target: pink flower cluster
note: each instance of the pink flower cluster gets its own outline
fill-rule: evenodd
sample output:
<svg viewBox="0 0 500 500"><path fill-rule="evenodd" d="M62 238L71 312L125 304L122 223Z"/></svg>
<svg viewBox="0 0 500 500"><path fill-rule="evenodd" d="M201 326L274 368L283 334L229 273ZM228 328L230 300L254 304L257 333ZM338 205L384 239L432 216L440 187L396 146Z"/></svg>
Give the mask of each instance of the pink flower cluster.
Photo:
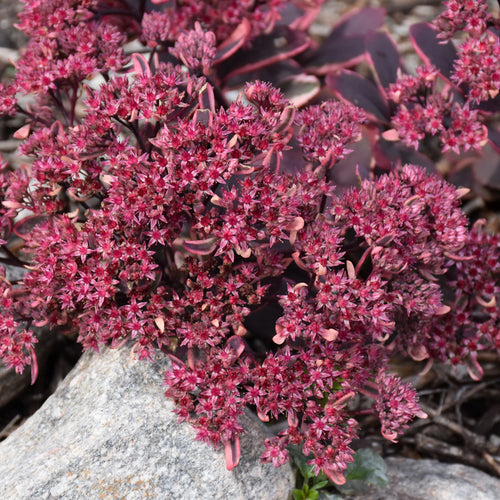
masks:
<svg viewBox="0 0 500 500"><path fill-rule="evenodd" d="M345 148L346 145L361 139L361 126L366 120L364 114L360 109L340 102L327 101L318 105L299 113L297 117L297 123L300 127L297 139L307 159L327 165L332 165L352 151ZM332 145L332 135L336 138L337 142Z"/></svg>
<svg viewBox="0 0 500 500"><path fill-rule="evenodd" d="M454 65L452 80L458 84L465 84L468 98L473 104L495 98L500 90L500 42L494 30L500 28L500 20L488 12L488 6L486 0L470 0L462 1L451 0L445 3L446 9L436 20L434 24L439 31L438 36L444 40L448 40L456 33L462 31L466 33L466 39L458 46L458 55Z"/></svg>
<svg viewBox="0 0 500 500"><path fill-rule="evenodd" d="M382 427L382 435L390 440L395 441L398 435L401 435L408 426L407 423L416 415L422 418L427 418L426 414L420 410L418 403L418 397L414 388L409 384L403 384L399 378L393 374L387 374L382 369L375 380L379 391L379 395L375 406L378 412Z"/></svg>
<svg viewBox="0 0 500 500"><path fill-rule="evenodd" d="M486 143L488 135L487 127L482 123L478 110L471 108L468 103L464 104L454 100L453 94L439 91L438 86L437 71L434 67L418 66L416 76L408 75L402 75L395 84L391 84L388 90L388 97L399 106L391 120L400 139L409 146L418 149L420 142L427 137L436 136L441 140L442 153L451 150L458 154L462 150L466 151L472 149L480 150Z"/></svg>
<svg viewBox="0 0 500 500"><path fill-rule="evenodd" d="M33 40L18 65L17 77L1 92L0 114L23 113L27 123L14 135L23 141L18 149L31 163L13 170L1 165L0 177L0 358L19 371L30 363L36 376L33 327L63 328L75 333L86 350L105 345L118 347L131 339L138 358L150 358L156 349L168 354L173 365L165 376L166 394L176 402L179 418L194 424L201 440L224 446L229 469L239 461L240 416L250 406L262 421L288 423L264 444L262 459L277 466L288 460L288 445L301 445L314 467L339 484L352 457L351 443L358 431L351 404L358 394L369 394L375 401L371 411L380 417L383 435L395 440L411 418L421 415L415 392L386 370L390 357L396 352L417 359L465 361L473 377L480 377L477 351L500 348L500 316L498 307L500 246L498 237L485 234L477 224L471 231L459 205L463 192L414 165L401 166L384 175L363 180L358 186L337 195L331 175L371 126L360 108L330 100L298 109L276 88L259 80L244 84L230 103L209 72L220 51L247 43L275 25L285 1L167 2L148 12L118 3L29 0L19 25ZM441 91L434 68L419 68L416 77L403 76L388 91L396 110L394 124L401 140L414 147L430 136L440 137L444 150L478 148L487 136L474 105L485 96L471 92L465 105L453 91ZM128 35L140 37L148 54L125 55L124 47ZM18 283L7 280L3 264L26 266L28 273ZM467 72L472 49L464 48L456 69ZM497 56L493 41L480 50L494 61ZM33 101L16 100L24 93L33 93ZM84 81L101 72L102 83ZM175 56L184 66L162 61ZM12 244L16 236L23 241L19 250ZM236 27L246 35L232 36ZM320 1L296 4L319 6ZM485 90L491 98L496 87Z"/></svg>
<svg viewBox="0 0 500 500"><path fill-rule="evenodd" d="M246 0L219 0L215 2L211 0L190 0L172 3L165 0L157 0L152 3L157 4L159 9L144 14L141 24L141 40L149 46L154 47L161 43L175 42L181 33L195 29L195 23L200 23L206 32L213 32L217 41L224 41L236 28L241 23L246 23L249 27L253 37L264 32L269 32L273 26L281 17L280 12L288 2L284 0L268 0L264 1Z"/></svg>
<svg viewBox="0 0 500 500"><path fill-rule="evenodd" d="M464 31L473 36L480 36L490 27L498 26L498 22L488 10L488 4L486 0L448 0L444 2L445 9L438 17L434 23L440 32L440 38L446 40L452 38L454 34L460 31Z"/></svg>

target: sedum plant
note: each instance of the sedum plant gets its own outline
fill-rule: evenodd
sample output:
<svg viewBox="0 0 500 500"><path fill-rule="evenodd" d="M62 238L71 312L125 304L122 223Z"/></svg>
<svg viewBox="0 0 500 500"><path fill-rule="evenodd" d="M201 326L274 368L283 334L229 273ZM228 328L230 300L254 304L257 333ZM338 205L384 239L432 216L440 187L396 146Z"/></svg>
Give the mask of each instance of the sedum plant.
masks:
<svg viewBox="0 0 500 500"><path fill-rule="evenodd" d="M300 447L314 471L341 485L353 454L351 443L359 431L351 404L358 394L374 399L371 411L380 418L382 435L394 442L415 416L423 417L415 390L388 369L389 359L397 353L419 360L465 363L474 379L482 377L477 351L500 348L498 292L500 237L486 233L480 219L471 227L460 206L469 189L455 187L416 164L404 164L404 147L390 169L377 167L378 151L374 140L371 164L352 169L353 151L377 130L399 143L388 122L375 124L371 113L345 100L321 99L304 82L319 86L323 81L306 68L318 67L321 51L307 35L307 29L321 2L250 1L244 2L157 2L27 0L18 26L31 38L12 81L1 85L0 113L25 117L25 124L14 134L25 162L16 169L3 162L0 173L0 263L27 268L25 278L11 283L0 265L0 358L18 371L29 365L36 378L35 326L74 332L85 349L117 348L132 339L134 355L147 360L157 349L171 358L171 368L165 375L166 395L177 403L177 415L197 428L198 439L224 447L229 470L236 466L240 458L239 435L244 431L238 418L249 406L263 422L285 422L284 428L263 444L262 460L280 466L289 460L289 446ZM281 69L293 85L280 89L255 77L267 68ZM329 45L346 33L368 14L359 11L339 23ZM387 94L396 108L394 122L402 111L404 76ZM259 45L282 36L287 47L259 53ZM234 99L229 91L237 76L245 80ZM355 185L334 184L346 171ZM473 112L466 102L457 112ZM331 86L335 76L323 80Z"/></svg>

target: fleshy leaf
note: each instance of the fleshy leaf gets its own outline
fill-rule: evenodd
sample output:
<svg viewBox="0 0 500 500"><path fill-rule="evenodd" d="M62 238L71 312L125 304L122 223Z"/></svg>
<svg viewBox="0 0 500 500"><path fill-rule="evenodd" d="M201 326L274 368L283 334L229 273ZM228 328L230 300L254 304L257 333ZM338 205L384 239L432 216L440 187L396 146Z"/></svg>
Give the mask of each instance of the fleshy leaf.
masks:
<svg viewBox="0 0 500 500"><path fill-rule="evenodd" d="M227 470L231 471L233 469L238 465L240 458L241 453L239 436L235 436L232 440L225 443L224 444L226 463Z"/></svg>
<svg viewBox="0 0 500 500"><path fill-rule="evenodd" d="M332 328L328 328L321 331L320 330L320 334L325 340L330 341L335 341L337 337L339 332L336 330Z"/></svg>
<svg viewBox="0 0 500 500"><path fill-rule="evenodd" d="M437 173L435 163L431 161L428 157L412 148L409 148L400 142L387 141L383 135L383 138L374 142L373 147L373 154L377 164L377 167L387 171L391 170L395 167L407 164L417 165L425 168L430 173Z"/></svg>
<svg viewBox="0 0 500 500"><path fill-rule="evenodd" d="M227 340L226 347L226 351L231 352L237 358L242 354L245 348L245 345L243 341L240 336L235 335L231 337Z"/></svg>
<svg viewBox="0 0 500 500"><path fill-rule="evenodd" d="M323 75L340 68L345 67L351 67L359 63L365 58L365 35L358 35L340 38L327 38L318 49L308 56L305 65L309 71L319 75Z"/></svg>
<svg viewBox="0 0 500 500"><path fill-rule="evenodd" d="M465 360L465 364L467 368L468 372L470 376L474 381L478 381L482 379L484 375L484 372L482 368L477 359L477 353L474 352L469 354Z"/></svg>
<svg viewBox="0 0 500 500"><path fill-rule="evenodd" d="M36 381L38 376L39 370L37 357L34 349L31 345L29 348L31 360L31 380L30 384L33 385Z"/></svg>
<svg viewBox="0 0 500 500"><path fill-rule="evenodd" d="M326 78L326 83L328 86L339 99L349 102L365 110L368 115L375 121L388 122L390 115L389 106L376 86L372 83L356 73L348 70L340 70L339 72L328 74Z"/></svg>
<svg viewBox="0 0 500 500"><path fill-rule="evenodd" d="M422 345L418 345L414 344L409 347L408 348L408 353L413 360L418 361L423 361L423 360L428 358L429 354L426 347Z"/></svg>
<svg viewBox="0 0 500 500"><path fill-rule="evenodd" d="M303 68L294 60L285 60L258 69L252 73L252 80L258 80L268 82L272 84L276 87L280 87L280 83L295 75L299 75L303 74ZM226 86L232 89L241 89L248 81L248 75L244 74L233 74L226 81Z"/></svg>
<svg viewBox="0 0 500 500"><path fill-rule="evenodd" d="M347 67L355 65L365 58L365 44L366 36L381 27L384 21L385 14L385 10L381 8L365 8L363 9L354 9L341 18L328 37L322 42L321 46L312 53L307 59L306 64L309 70L322 75L342 67Z"/></svg>
<svg viewBox="0 0 500 500"><path fill-rule="evenodd" d="M29 135L31 128L31 123L29 123L24 125L13 133L13 138L21 140L26 139Z"/></svg>
<svg viewBox="0 0 500 500"><path fill-rule="evenodd" d="M294 106L299 107L303 106L315 96L317 95L320 89L320 82L315 76L311 75L302 74L300 75L291 76L285 80L281 81L278 85L284 95Z"/></svg>
<svg viewBox="0 0 500 500"><path fill-rule="evenodd" d="M369 448L358 449L354 456L354 462L347 465L346 478L348 480L359 480L382 487L386 485L388 481L387 472L387 468L383 458L376 454Z"/></svg>
<svg viewBox="0 0 500 500"><path fill-rule="evenodd" d="M488 126L488 139L491 145L496 151L500 153L500 129L497 129L492 126Z"/></svg>
<svg viewBox="0 0 500 500"><path fill-rule="evenodd" d="M133 67L135 72L139 75L144 75L150 77L152 76L151 68L150 68L149 64L143 54L138 53L134 53L132 56Z"/></svg>
<svg viewBox="0 0 500 500"><path fill-rule="evenodd" d="M217 245L216 246L217 239L213 237L201 240L184 240L183 243L184 248L190 252L196 255L208 255L212 253L215 249Z"/></svg>
<svg viewBox="0 0 500 500"><path fill-rule="evenodd" d="M275 326L276 331L276 335L272 339L275 343L279 345L283 344L288 337L288 335L286 331L281 325L277 323Z"/></svg>
<svg viewBox="0 0 500 500"><path fill-rule="evenodd" d="M20 220L14 225L13 230L14 234L23 239L26 239L31 231L37 226L42 224L48 220L48 216L38 215L29 215Z"/></svg>
<svg viewBox="0 0 500 500"><path fill-rule="evenodd" d="M217 64L225 60L231 56L244 45L251 31L251 24L245 17L231 34L217 49L217 53L213 64Z"/></svg>
<svg viewBox="0 0 500 500"><path fill-rule="evenodd" d="M367 37L366 44L366 51L368 59L375 71L375 77L382 92L385 94L385 89L392 83L396 83L398 76L398 70L405 72L404 64L394 43L390 37L385 33L373 33Z"/></svg>
<svg viewBox="0 0 500 500"><path fill-rule="evenodd" d="M474 176L480 184L488 188L498 190L500 189L500 157L497 151L490 147L485 147L481 156L477 161L473 163L473 167Z"/></svg>
<svg viewBox="0 0 500 500"><path fill-rule="evenodd" d="M236 57L227 58L220 66L220 72L226 81L231 77L238 74L254 71L258 69L293 57L307 49L310 45L310 41L304 33L295 32L285 27L281 27L268 35L262 35L253 40L251 48L241 50Z"/></svg>
<svg viewBox="0 0 500 500"><path fill-rule="evenodd" d="M376 8L369 7L361 9L353 9L341 18L331 32L331 36L339 37L343 37L355 35L364 35L379 28L383 25L386 12L384 8Z"/></svg>
<svg viewBox="0 0 500 500"><path fill-rule="evenodd" d="M493 98L485 101L480 102L478 106L477 105L477 109L481 110L481 112L489 114L494 114L500 112L500 93Z"/></svg>
<svg viewBox="0 0 500 500"><path fill-rule="evenodd" d="M456 50L452 42L450 41L444 43L437 38L438 33L429 23L421 22L410 27L410 38L416 51L425 63L433 65L437 67L442 76L451 84L450 78L454 70L454 61L457 55Z"/></svg>

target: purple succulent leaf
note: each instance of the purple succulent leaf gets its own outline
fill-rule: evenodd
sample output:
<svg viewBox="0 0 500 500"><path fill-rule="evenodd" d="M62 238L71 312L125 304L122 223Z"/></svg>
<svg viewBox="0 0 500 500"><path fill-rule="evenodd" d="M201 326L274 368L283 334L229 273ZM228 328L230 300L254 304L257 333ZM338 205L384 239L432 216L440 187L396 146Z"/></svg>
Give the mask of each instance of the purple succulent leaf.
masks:
<svg viewBox="0 0 500 500"><path fill-rule="evenodd" d="M197 255L208 255L212 253L216 249L217 245L217 238L212 237L201 240L183 240L183 247L191 253Z"/></svg>
<svg viewBox="0 0 500 500"><path fill-rule="evenodd" d="M318 79L313 75L302 74L288 77L288 78L278 83L278 86L286 97L293 104L297 107L303 106L319 93L321 85Z"/></svg>
<svg viewBox="0 0 500 500"><path fill-rule="evenodd" d="M488 138L489 142L494 149L499 153L500 153L500 129L496 128L492 126L488 126Z"/></svg>
<svg viewBox="0 0 500 500"><path fill-rule="evenodd" d="M225 82L234 75L250 72L293 57L304 51L309 47L311 42L304 33L296 32L284 27L280 27L268 35L262 35L253 40L251 48L243 49L238 52L237 57L232 57L224 61L220 68L220 72Z"/></svg>
<svg viewBox="0 0 500 500"><path fill-rule="evenodd" d="M482 379L484 375L484 372L482 368L477 359L477 352L471 352L465 359L465 365L468 371L469 375L474 381L478 381Z"/></svg>
<svg viewBox="0 0 500 500"><path fill-rule="evenodd" d="M307 8L306 11L290 2L287 2L280 11L281 18L277 21L276 26L288 26L295 30L303 31L307 31L310 26L317 16L320 9L319 7L313 8Z"/></svg>
<svg viewBox="0 0 500 500"><path fill-rule="evenodd" d="M384 98L379 90L374 84L353 71L345 70L341 70L335 73L331 73L327 75L325 81L327 86L332 90L336 97L342 100L347 101L363 109L372 120L387 123L390 118L390 111L388 103Z"/></svg>
<svg viewBox="0 0 500 500"><path fill-rule="evenodd" d="M342 67L350 67L362 61L365 57L365 44L366 36L381 27L383 23L385 15L385 10L381 8L365 8L363 9L354 9L340 19L330 34L317 49L308 54L304 63L309 70L317 74L323 75Z"/></svg>
<svg viewBox="0 0 500 500"><path fill-rule="evenodd" d="M225 455L226 463L227 470L229 471L235 468L238 464L241 456L240 441L238 435L232 439L224 444Z"/></svg>
<svg viewBox="0 0 500 500"><path fill-rule="evenodd" d="M235 29L229 37L217 48L217 53L213 64L217 64L227 59L242 47L249 37L251 30L250 22L245 17L240 24Z"/></svg>
<svg viewBox="0 0 500 500"><path fill-rule="evenodd" d="M369 32L377 30L383 25L386 14L385 9L368 7L360 9L360 8L353 9L343 16L334 27L330 35L332 37L338 38L356 35L366 36Z"/></svg>
<svg viewBox="0 0 500 500"><path fill-rule="evenodd" d="M243 352L245 348L245 345L243 341L240 336L234 335L227 340L226 347L225 346L226 351L232 353L236 359L237 358L243 353Z"/></svg>
<svg viewBox="0 0 500 500"><path fill-rule="evenodd" d="M406 72L404 65L396 46L392 39L385 33L371 33L366 40L366 52L367 58L374 70L376 80L382 93L385 95L385 89L392 83L396 83L399 71Z"/></svg>
<svg viewBox="0 0 500 500"><path fill-rule="evenodd" d="M348 145L352 152L342 159L335 163L333 167L329 169L327 174L328 180L332 182L335 186L335 195L340 196L345 192L351 189L359 186L359 179L367 179L370 175L367 167L370 163L371 155L371 148L368 140L364 137L361 141ZM331 201L331 197L327 201L327 209Z"/></svg>
<svg viewBox="0 0 500 500"><path fill-rule="evenodd" d="M280 173L291 174L296 174L301 172L305 169L306 164L303 153L300 148L295 137L292 137L288 145L292 147L281 152L282 157L280 164Z"/></svg>
<svg viewBox="0 0 500 500"><path fill-rule="evenodd" d="M438 32L429 23L421 22L410 27L410 38L417 53L426 64L434 65L439 71L443 78L453 85L450 78L454 70L454 62L457 56L456 48L451 41L443 42L437 38Z"/></svg>
<svg viewBox="0 0 500 500"><path fill-rule="evenodd" d="M152 74L150 66L143 54L138 53L134 53L132 56L133 67L135 72L139 75L145 75L151 77Z"/></svg>
<svg viewBox="0 0 500 500"><path fill-rule="evenodd" d="M411 164L420 166L424 168L430 173L436 174L437 172L435 165L427 156L411 148L407 147L400 142L387 141L383 139L379 139L373 145L373 152L377 167L381 168L383 170L388 171L392 170L395 166L401 166L407 164Z"/></svg>
<svg viewBox="0 0 500 500"><path fill-rule="evenodd" d="M497 151L496 151L491 147L485 147L482 151L483 154L473 164L473 170L475 179L483 186L491 189L500 190L500 157Z"/></svg>
<svg viewBox="0 0 500 500"><path fill-rule="evenodd" d="M272 83L274 86L279 87L279 83L282 81L297 75L303 74L303 69L295 60L284 60L271 65L263 67L255 71L252 75L252 80L258 80ZM248 81L248 74L236 74L227 79L226 82L225 87L231 89L241 89Z"/></svg>
<svg viewBox="0 0 500 500"><path fill-rule="evenodd" d="M451 183L457 186L467 186L475 193L480 193L480 195L484 200L487 196L486 191L480 182L476 178L475 174L473 170L473 166L468 162L465 164L460 162L453 166L451 171L447 177L447 180Z"/></svg>
<svg viewBox="0 0 500 500"><path fill-rule="evenodd" d="M495 96L495 98L480 102L478 106L477 107L482 113L487 114L495 114L500 112L500 93Z"/></svg>
<svg viewBox="0 0 500 500"><path fill-rule="evenodd" d="M42 215L30 215L23 218L15 223L12 230L14 234L23 239L26 239L29 234L35 227L40 225L44 223L48 220L48 216Z"/></svg>
<svg viewBox="0 0 500 500"><path fill-rule="evenodd" d="M307 69L312 72L319 75L323 75L342 67L351 67L362 61L365 57L365 35L355 35L341 38L328 38L323 42L321 46L310 54L305 62Z"/></svg>

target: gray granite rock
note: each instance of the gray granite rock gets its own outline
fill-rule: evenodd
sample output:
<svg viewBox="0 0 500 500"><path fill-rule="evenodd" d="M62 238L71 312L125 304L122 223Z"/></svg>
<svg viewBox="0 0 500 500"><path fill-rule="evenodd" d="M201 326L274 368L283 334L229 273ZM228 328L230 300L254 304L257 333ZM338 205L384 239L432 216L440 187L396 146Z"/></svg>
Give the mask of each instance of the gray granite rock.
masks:
<svg viewBox="0 0 500 500"><path fill-rule="evenodd" d="M456 464L442 463L436 460L423 459L418 460L403 458L389 458L385 460L387 467L388 483L385 489L370 488L362 497L347 496L344 500L356 500L361 498L365 500L500 500L500 480L472 467ZM329 496L325 495L320 497L320 500L339 500L336 495Z"/></svg>
<svg viewBox="0 0 500 500"><path fill-rule="evenodd" d="M500 480L477 469L459 464L448 464L433 460L416 460L401 458L391 458L386 460L388 469L389 485L386 492L397 496L384 496L383 499L414 500L500 500Z"/></svg>
<svg viewBox="0 0 500 500"><path fill-rule="evenodd" d="M173 405L162 393L162 375L168 365L164 355L154 363L133 360L127 347L116 351L106 349L99 355L87 353L38 412L0 444L0 498L4 500L81 499L178 499L285 500L293 486L294 476L289 465L276 470L272 465L261 464L259 459L266 430L257 418L245 414L243 424L247 432L241 439L242 456L239 466L227 472L223 451L194 440L195 432L188 424L176 424L177 417L172 412Z"/></svg>

